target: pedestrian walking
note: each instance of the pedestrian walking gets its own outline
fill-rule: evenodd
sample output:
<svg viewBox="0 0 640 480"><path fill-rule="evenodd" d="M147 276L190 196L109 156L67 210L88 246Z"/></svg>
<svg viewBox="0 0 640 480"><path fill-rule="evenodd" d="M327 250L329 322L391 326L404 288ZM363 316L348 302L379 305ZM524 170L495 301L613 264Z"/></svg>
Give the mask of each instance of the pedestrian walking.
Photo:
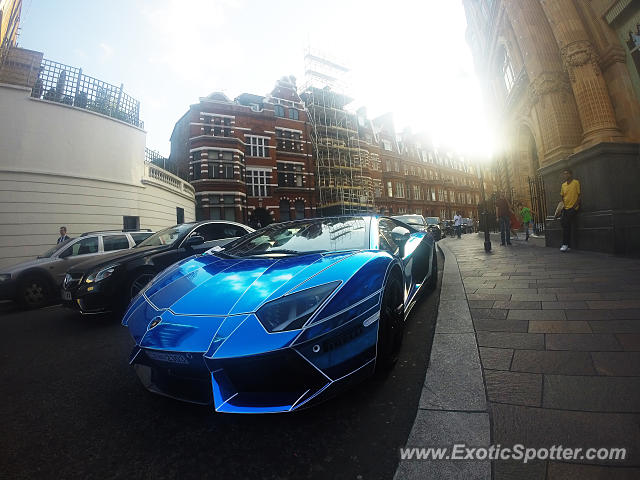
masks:
<svg viewBox="0 0 640 480"><path fill-rule="evenodd" d="M564 181L561 187L561 197L564 206L561 213L562 239L562 245L560 249L563 252L569 252L571 244L571 231L580 205L581 197L581 191L579 181L573 178L572 170L566 168L563 172Z"/></svg>
<svg viewBox="0 0 640 480"><path fill-rule="evenodd" d="M500 192L499 198L496 202L496 215L498 218L500 228L501 242L501 246L511 245L510 233L511 227L511 215L513 213L508 201L505 196L504 192Z"/></svg>
<svg viewBox="0 0 640 480"><path fill-rule="evenodd" d="M457 237L459 240L461 237L461 232L462 218L460 214L457 211L454 217L454 225Z"/></svg>
<svg viewBox="0 0 640 480"><path fill-rule="evenodd" d="M522 219L523 224L525 232L525 241L528 241L529 235L529 226L532 221L532 211L526 206L519 202L518 206L519 212Z"/></svg>
<svg viewBox="0 0 640 480"><path fill-rule="evenodd" d="M68 236L67 235L67 230L66 226L61 226L59 230L60 237L57 240L57 244L63 243L71 238Z"/></svg>

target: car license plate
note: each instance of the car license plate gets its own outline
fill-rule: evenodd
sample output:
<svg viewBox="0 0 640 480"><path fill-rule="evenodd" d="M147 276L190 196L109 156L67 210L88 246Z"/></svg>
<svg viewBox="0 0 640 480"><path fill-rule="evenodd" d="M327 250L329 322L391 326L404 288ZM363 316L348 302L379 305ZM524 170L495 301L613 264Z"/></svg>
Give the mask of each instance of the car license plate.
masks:
<svg viewBox="0 0 640 480"><path fill-rule="evenodd" d="M171 363L186 365L190 364L189 360L190 354L186 354L186 356L181 354L167 353L162 352L146 351L147 356L154 360Z"/></svg>
<svg viewBox="0 0 640 480"><path fill-rule="evenodd" d="M71 292L64 290L61 291L62 298L63 300L68 301L72 301L72 296Z"/></svg>

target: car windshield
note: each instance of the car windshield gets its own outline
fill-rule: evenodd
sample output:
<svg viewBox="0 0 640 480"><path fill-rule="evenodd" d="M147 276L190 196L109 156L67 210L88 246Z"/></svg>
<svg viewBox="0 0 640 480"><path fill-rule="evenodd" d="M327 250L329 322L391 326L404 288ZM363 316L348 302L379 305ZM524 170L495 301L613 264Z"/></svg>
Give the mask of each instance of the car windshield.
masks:
<svg viewBox="0 0 640 480"><path fill-rule="evenodd" d="M52 247L44 253L38 256L38 258L49 258L54 255L57 251L61 249L65 246L69 244L73 239L70 239L63 242Z"/></svg>
<svg viewBox="0 0 640 480"><path fill-rule="evenodd" d="M224 253L233 256L278 255L291 255L315 252L352 250L369 248L368 233L368 219L361 217L338 217L334 218L312 219L308 220L273 224L249 234L235 241L224 248Z"/></svg>
<svg viewBox="0 0 640 480"><path fill-rule="evenodd" d="M427 217L426 220L427 224L430 225L437 225L439 224L439 220L438 217Z"/></svg>
<svg viewBox="0 0 640 480"><path fill-rule="evenodd" d="M160 231L149 237L134 247L137 248L151 246L159 246L173 244L178 238L182 238L193 228L193 224L180 224Z"/></svg>
<svg viewBox="0 0 640 480"><path fill-rule="evenodd" d="M400 216L391 217L393 218L403 222L404 223L411 225L415 225L424 226L424 220L422 216L420 215L404 215Z"/></svg>

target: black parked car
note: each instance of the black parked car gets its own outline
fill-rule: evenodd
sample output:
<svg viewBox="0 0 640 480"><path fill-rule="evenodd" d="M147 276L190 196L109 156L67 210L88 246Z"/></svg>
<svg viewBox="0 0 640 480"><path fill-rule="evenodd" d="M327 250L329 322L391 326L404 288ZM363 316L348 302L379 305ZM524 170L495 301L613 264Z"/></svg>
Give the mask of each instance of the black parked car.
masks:
<svg viewBox="0 0 640 480"><path fill-rule="evenodd" d="M440 225L440 221L439 217L426 217L427 231L431 233L436 241L439 241L442 237L442 231Z"/></svg>
<svg viewBox="0 0 640 480"><path fill-rule="evenodd" d="M102 256L79 264L68 271L63 282L62 299L66 306L78 309L83 313L99 313L124 310L131 300L157 273L180 260L196 254L200 254L213 247L223 245L254 230L248 226L228 221L204 221L177 225L160 231L148 238L132 249Z"/></svg>
<svg viewBox="0 0 640 480"><path fill-rule="evenodd" d="M422 215L416 214L406 214L402 215L391 217L402 222L410 226L419 231L425 231L431 234L436 242L441 239L442 235L440 227L437 222L434 222L433 219L439 220L435 217L428 217L425 219Z"/></svg>

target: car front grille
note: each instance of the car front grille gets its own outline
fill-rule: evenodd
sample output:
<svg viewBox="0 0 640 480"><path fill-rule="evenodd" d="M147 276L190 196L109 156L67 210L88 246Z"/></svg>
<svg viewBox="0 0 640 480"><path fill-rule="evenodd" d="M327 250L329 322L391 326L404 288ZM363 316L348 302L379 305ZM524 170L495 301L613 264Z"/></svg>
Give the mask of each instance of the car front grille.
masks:
<svg viewBox="0 0 640 480"><path fill-rule="evenodd" d="M83 276L82 274L71 274L67 273L64 279L63 284L63 288L66 290L72 290L76 288L82 280Z"/></svg>

